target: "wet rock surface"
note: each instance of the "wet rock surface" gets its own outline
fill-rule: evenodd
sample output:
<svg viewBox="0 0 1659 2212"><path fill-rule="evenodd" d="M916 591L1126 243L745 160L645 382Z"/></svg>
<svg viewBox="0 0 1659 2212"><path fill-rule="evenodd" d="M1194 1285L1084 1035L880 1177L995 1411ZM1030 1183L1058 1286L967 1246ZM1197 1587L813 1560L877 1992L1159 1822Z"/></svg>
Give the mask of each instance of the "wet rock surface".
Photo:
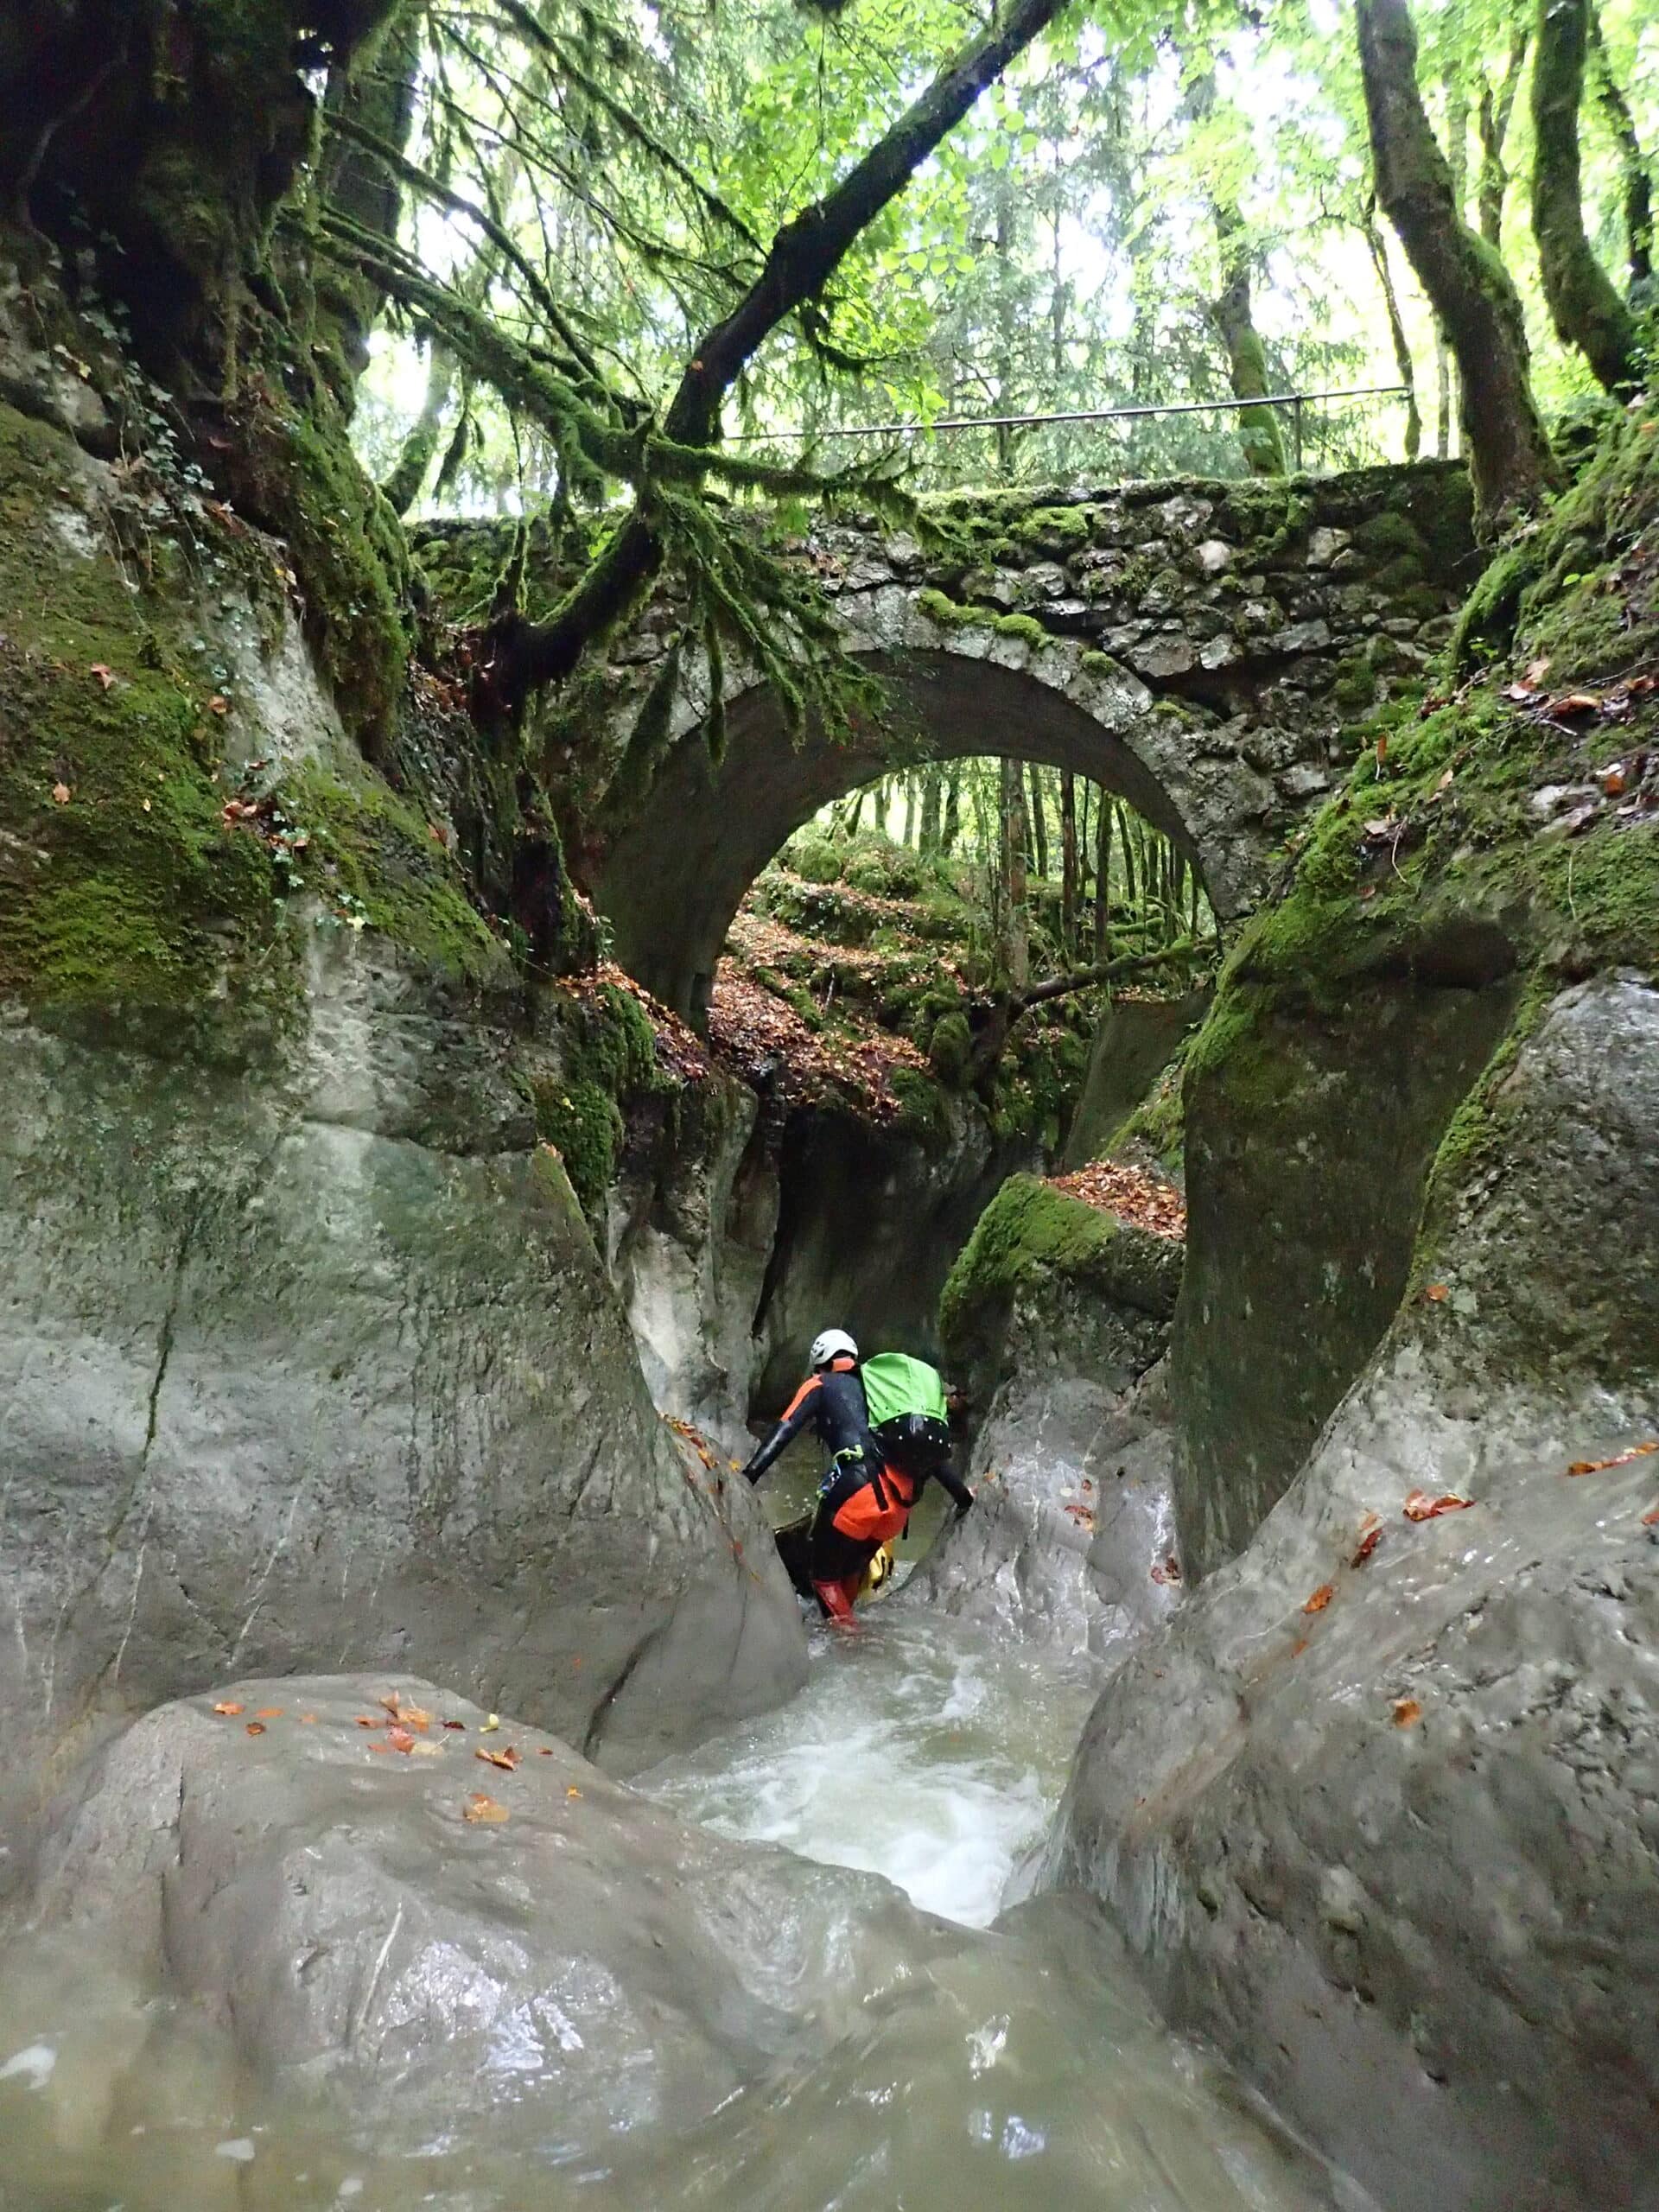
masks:
<svg viewBox="0 0 1659 2212"><path fill-rule="evenodd" d="M1452 1189L1431 1199L1433 1279L1421 1283L1289 1490L1240 1558L1218 1570L1111 1680L1090 1723L1052 1853L1051 1873L1089 1884L1109 1903L1173 2016L1211 2032L1288 2116L1396 2211L1538 2212L1564 2204L1651 2206L1656 1988L1654 1790L1659 1769L1659 1618L1652 1512L1659 1459L1631 1449L1659 1438L1659 994L1634 978L1607 978L1563 995L1496 1080ZM1419 1522L1402 1510L1413 1491L1474 1501Z"/></svg>
<svg viewBox="0 0 1659 2212"><path fill-rule="evenodd" d="M364 2151L394 2150L436 2121L479 2142L566 2160L643 2128L690 2128L763 2070L819 2056L869 1998L903 1982L950 1939L880 1879L812 1866L779 1850L737 1849L612 1783L563 1743L512 1722L482 1733L483 1710L423 1681L403 1681L398 1702L430 1718L396 1734L382 1706L384 1676L253 1680L148 1715L106 1752L43 1856L30 1904L33 1923L118 1966L137 1988L186 2001L230 2037L234 2061L260 2098L321 2100ZM510 1772L475 1756L481 1750L522 1761Z"/></svg>
<svg viewBox="0 0 1659 2212"><path fill-rule="evenodd" d="M1161 1364L1181 1272L1179 1246L1126 1225L1045 1185L1011 1185L961 1261L946 1309L952 1346L985 1411L972 1446L973 1511L951 1522L894 1603L929 1605L1103 1659L1166 1615L1179 1593L1173 1492L1173 1425ZM1000 1214L1013 1234L999 1236Z"/></svg>
<svg viewBox="0 0 1659 2212"><path fill-rule="evenodd" d="M522 1103L505 1077L505 1035L348 942L311 976L304 1044L271 1065L226 1067L78 1043L17 1023L0 1032L8 1110L0 1135L0 1219L9 1312L0 1363L6 1446L0 1713L18 1786L7 1792L3 1825L25 1823L56 1762L82 1753L113 1720L236 1669L389 1663L441 1668L492 1703L516 1705L623 1767L788 1694L805 1666L796 1609L747 1497L717 1498L683 1465L648 1401L624 1320L556 1155L535 1147Z"/></svg>
<svg viewBox="0 0 1659 2212"><path fill-rule="evenodd" d="M939 2212L961 2203L1089 2212L1109 2188L1152 2212L1313 2212L1342 2200L1319 2165L1249 2108L1223 2067L1170 2041L1125 1967L1121 1945L1084 1900L1038 1900L984 1935L919 1913L883 1879L685 1824L537 1732L508 1723L486 1734L480 1709L420 1681L400 1684L404 1738L355 1724L385 1713L385 1676L251 1681L150 1714L108 1751L61 1816L35 1883L30 1930L10 1929L0 1972L0 2117L9 2138L0 2204L124 2202L132 2212L303 2212L356 2201L383 2212L440 2201L480 2212L639 2206ZM477 1747L512 1746L521 1763L509 1773L477 1761ZM480 1780L505 1820L464 1818Z"/></svg>

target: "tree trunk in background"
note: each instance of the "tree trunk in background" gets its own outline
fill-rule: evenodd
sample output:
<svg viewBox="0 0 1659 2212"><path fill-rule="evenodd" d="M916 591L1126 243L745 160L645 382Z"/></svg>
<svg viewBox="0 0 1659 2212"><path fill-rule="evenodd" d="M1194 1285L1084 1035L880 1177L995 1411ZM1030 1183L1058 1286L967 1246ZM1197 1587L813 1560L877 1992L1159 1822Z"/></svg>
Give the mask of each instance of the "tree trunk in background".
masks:
<svg viewBox="0 0 1659 2212"><path fill-rule="evenodd" d="M1532 83L1532 113L1535 137L1531 208L1543 288L1555 329L1564 343L1581 349L1597 378L1610 392L1623 393L1633 388L1639 376L1637 324L1590 245L1583 223L1579 121L1589 43L1589 0L1541 0Z"/></svg>
<svg viewBox="0 0 1659 2212"><path fill-rule="evenodd" d="M1496 88L1489 82L1483 85L1478 111L1478 127L1482 152L1478 187L1480 234L1495 251L1500 247L1504 198L1510 179L1502 157L1530 35L1530 25L1522 25L1514 32L1504 73Z"/></svg>
<svg viewBox="0 0 1659 2212"><path fill-rule="evenodd" d="M1523 317L1516 289L1498 257L1461 219L1454 198L1450 171L1425 113L1416 75L1416 38L1407 0L1357 0L1359 49L1378 195L1448 336L1459 368L1461 421L1481 524L1490 533L1515 514L1530 512L1559 474L1531 393Z"/></svg>
<svg viewBox="0 0 1659 2212"><path fill-rule="evenodd" d="M941 772L936 766L922 771L922 791L919 837L921 853L929 857L936 857L940 851L942 781Z"/></svg>
<svg viewBox="0 0 1659 2212"><path fill-rule="evenodd" d="M952 763L946 774L944 814L940 834L940 850L943 856L949 856L954 849L960 836L962 764L958 761Z"/></svg>
<svg viewBox="0 0 1659 2212"><path fill-rule="evenodd" d="M1590 33L1597 100L1618 149L1621 171L1630 289L1633 302L1639 302L1652 276L1654 222L1652 183L1628 103L1614 76L1597 20L1591 16Z"/></svg>
<svg viewBox="0 0 1659 2212"><path fill-rule="evenodd" d="M1220 258L1222 290L1211 307L1211 318L1227 355L1230 384L1236 399L1253 399L1271 391L1264 347L1252 318L1249 238L1241 210L1235 202L1211 195L1211 205ZM1275 410L1246 408L1238 411L1236 421L1245 460L1253 474L1285 474L1287 463L1282 429ZM1188 86L1184 102L1187 115L1200 124L1213 117L1217 101L1214 72L1208 69Z"/></svg>
<svg viewBox="0 0 1659 2212"><path fill-rule="evenodd" d="M995 198L995 284L994 308L996 339L997 415L1006 415L1015 410L1014 327L1012 272L1015 233L1013 175L1010 168L996 175L994 188ZM995 433L997 480L1006 482L1013 478L1015 435L1008 427L999 427Z"/></svg>
<svg viewBox="0 0 1659 2212"><path fill-rule="evenodd" d="M1448 459L1450 452L1452 416L1450 355L1444 327L1436 318L1435 327L1436 411L1436 455L1441 460Z"/></svg>
<svg viewBox="0 0 1659 2212"><path fill-rule="evenodd" d="M1075 777L1071 770L1060 771L1061 899L1061 935L1065 958L1075 958L1077 946L1078 897L1078 855Z"/></svg>
<svg viewBox="0 0 1659 2212"><path fill-rule="evenodd" d="M902 842L906 849L914 849L918 804L917 776L912 772L905 778L906 803L902 838Z"/></svg>
<svg viewBox="0 0 1659 2212"><path fill-rule="evenodd" d="M858 830L868 791L866 787L854 793L847 810L842 817L841 826L846 836L849 839L856 836Z"/></svg>
<svg viewBox="0 0 1659 2212"><path fill-rule="evenodd" d="M396 465L380 488L397 516L405 517L418 498L441 440L444 416L448 407L454 384L454 357L442 340L435 334L429 340L427 384L421 411L405 440Z"/></svg>
<svg viewBox="0 0 1659 2212"><path fill-rule="evenodd" d="M1000 874L1004 886L1000 966L1012 988L1023 989L1029 981L1029 928L1026 808L1023 777L1019 761L1005 759L1000 762Z"/></svg>
<svg viewBox="0 0 1659 2212"><path fill-rule="evenodd" d="M1415 385L1414 364L1393 281L1383 238L1369 210L1363 226L1365 238L1383 298L1398 376L1407 392L1407 418L1404 445L1406 461L1415 461L1421 451L1422 421Z"/></svg>
<svg viewBox="0 0 1659 2212"><path fill-rule="evenodd" d="M1045 882L1049 876L1049 854L1046 812L1046 799L1041 771L1036 763L1031 763L1028 771L1028 779L1033 853L1037 878Z"/></svg>
<svg viewBox="0 0 1659 2212"><path fill-rule="evenodd" d="M1248 244L1238 211L1216 207L1215 219L1223 257L1224 289L1213 304L1211 313L1227 353L1230 387L1236 397L1247 400L1262 397L1272 390L1263 345L1253 321ZM1236 416L1246 463L1255 475L1283 475L1287 471L1286 448L1277 410L1267 407L1241 409Z"/></svg>
<svg viewBox="0 0 1659 2212"><path fill-rule="evenodd" d="M1103 789L1097 795L1095 863L1094 938L1096 961L1103 962L1109 957L1110 932L1110 880L1113 833L1116 809Z"/></svg>

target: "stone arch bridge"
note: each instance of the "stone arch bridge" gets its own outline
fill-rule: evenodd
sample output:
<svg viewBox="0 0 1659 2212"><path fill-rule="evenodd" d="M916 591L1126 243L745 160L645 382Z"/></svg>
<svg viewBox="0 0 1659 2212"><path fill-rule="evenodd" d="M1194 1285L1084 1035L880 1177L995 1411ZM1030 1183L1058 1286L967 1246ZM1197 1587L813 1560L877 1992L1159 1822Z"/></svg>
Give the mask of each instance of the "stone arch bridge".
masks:
<svg viewBox="0 0 1659 2212"><path fill-rule="evenodd" d="M813 733L791 744L771 692L728 677L725 755L711 764L693 703L681 707L673 741L638 810L599 859L589 885L624 965L677 1011L699 1019L725 934L751 882L780 846L823 805L899 764L969 755L1006 755L1077 771L1125 798L1190 855L1223 922L1242 916L1261 894L1273 854L1353 757L1344 728L1421 670L1444 638L1474 566L1467 479L1457 467L1432 462L1277 484L1173 482L1041 494L960 493L944 503L971 549L944 560L874 522L820 528L796 548L835 599L849 649L883 679L892 709L882 729ZM653 607L612 655L620 720L650 682L672 613Z"/></svg>

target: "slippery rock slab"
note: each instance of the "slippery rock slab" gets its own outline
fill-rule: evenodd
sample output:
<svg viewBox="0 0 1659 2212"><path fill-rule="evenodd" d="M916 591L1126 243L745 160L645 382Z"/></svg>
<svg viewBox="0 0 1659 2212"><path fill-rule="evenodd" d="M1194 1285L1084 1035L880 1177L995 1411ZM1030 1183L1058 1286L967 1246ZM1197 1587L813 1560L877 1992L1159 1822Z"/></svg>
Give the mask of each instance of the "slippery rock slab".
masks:
<svg viewBox="0 0 1659 2212"><path fill-rule="evenodd" d="M953 1939L882 1881L690 1827L607 1777L562 1743L512 1722L485 1732L481 1709L423 1681L371 1675L252 1680L147 1715L105 1751L46 1847L29 1903L34 1939L98 1961L139 1998L181 2004L232 2076L231 2137L269 2108L316 2109L365 2152L471 2144L551 2163L597 2153L616 2139L691 2127L744 2084L783 2064L805 2067L849 2028L864 2000L897 1993ZM151 2005L158 2025L130 2056L137 2069L164 2062L167 2005ZM394 1737L379 1700L392 1693L428 1717ZM505 1818L467 1819L480 1791ZM522 1762L509 1772L475 1756L510 1751Z"/></svg>
<svg viewBox="0 0 1659 2212"><path fill-rule="evenodd" d="M348 946L310 978L302 1046L257 1069L82 1045L19 1024L0 1030L0 1248L6 1323L0 1338L1 1717L12 1774L0 1831L24 1827L54 1772L120 1717L232 1671L395 1663L443 1671L493 1705L517 1706L619 1767L642 1762L790 1692L805 1668L798 1612L747 1497L715 1497L682 1463L648 1400L625 1322L556 1155L538 1150L502 1069L503 1038Z"/></svg>
<svg viewBox="0 0 1659 2212"><path fill-rule="evenodd" d="M987 1410L973 1444L974 1510L946 1528L894 1603L929 1605L1103 1660L1166 1615L1179 1594L1173 1491L1173 1425L1160 1367L1180 1273L1180 1250L1059 1192L1021 1178L995 1201L958 1265L944 1306L952 1349Z"/></svg>
<svg viewBox="0 0 1659 2212"><path fill-rule="evenodd" d="M1396 2212L1538 2212L1567 2204L1653 2206L1659 2128L1659 1535L1646 1523L1659 1492L1659 1453L1598 1467L1659 1433L1659 992L1614 977L1560 996L1466 1123L1454 1191L1433 1202L1433 1279L1421 1283L1290 1489L1241 1556L1208 1578L1166 1630L1139 1647L1109 1682L1087 1729L1052 1853L1051 1875L1090 1886L1111 1905L1172 2014L1212 2034L1280 2107ZM1476 1503L1418 1522L1402 1510L1414 1490Z"/></svg>

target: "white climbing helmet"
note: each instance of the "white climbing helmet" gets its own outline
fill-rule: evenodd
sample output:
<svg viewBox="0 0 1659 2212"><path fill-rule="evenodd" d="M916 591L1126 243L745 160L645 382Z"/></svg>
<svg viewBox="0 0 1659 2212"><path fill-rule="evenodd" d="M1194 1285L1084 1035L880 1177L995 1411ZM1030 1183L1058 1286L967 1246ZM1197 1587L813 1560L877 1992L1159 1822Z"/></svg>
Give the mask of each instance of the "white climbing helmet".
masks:
<svg viewBox="0 0 1659 2212"><path fill-rule="evenodd" d="M830 1329L821 1332L813 1341L810 1351L810 1364L814 1370L827 1368L838 1357L846 1357L857 1362L858 1348L853 1338L843 1330Z"/></svg>

